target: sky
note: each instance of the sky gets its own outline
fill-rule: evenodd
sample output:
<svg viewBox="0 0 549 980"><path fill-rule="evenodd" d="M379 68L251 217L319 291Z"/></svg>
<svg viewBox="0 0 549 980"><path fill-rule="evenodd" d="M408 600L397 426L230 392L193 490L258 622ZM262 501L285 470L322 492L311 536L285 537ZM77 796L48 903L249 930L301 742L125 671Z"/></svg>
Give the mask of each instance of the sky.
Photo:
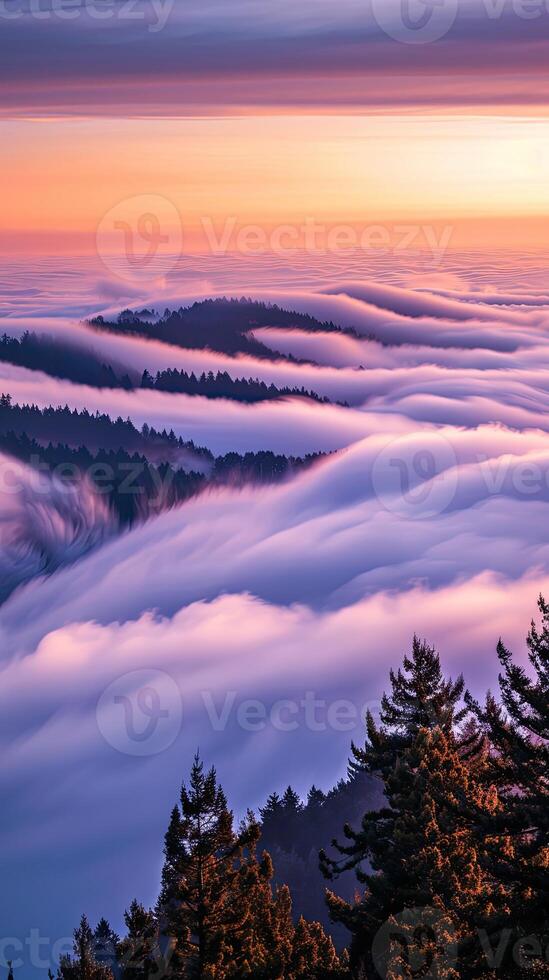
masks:
<svg viewBox="0 0 549 980"><path fill-rule="evenodd" d="M361 741L363 706L378 707L389 667L398 665L416 630L438 646L447 672L464 673L475 695L497 685L496 643L500 634L524 662L524 639L540 591L549 596L549 550L544 538L549 502L549 86L546 69L549 2L541 0L0 0L0 334L45 333L136 372L174 367L304 386L345 405L290 399L251 405L151 391L97 390L1 362L0 388L17 402L85 408L168 429L217 453L266 449L288 454L330 454L295 480L271 487L217 490L120 534L112 515L84 481L67 495L54 478L38 494L31 470L17 464L18 493L7 492L4 477L15 465L0 455L0 579L15 591L0 607L0 776L3 896L0 970L7 936L26 953L15 976L42 977L81 913L109 916L117 929L132 897L154 903L159 877L161 838L183 774L198 746L215 765L238 815L292 782L303 795L313 781L327 790L345 773L350 740ZM94 314L115 315L125 307L176 307L213 295L256 297L355 330L355 335L265 328L258 336L277 355L271 362L98 333L81 321ZM167 703L166 724L138 758L105 707L110 695L133 696L151 683ZM291 731L270 714L261 732L245 728L237 711L251 697L270 711L280 698L300 704L312 693L328 710L342 699L355 710L351 726L313 729L302 712ZM27 948L36 930L47 939L40 969ZM52 556L53 575L43 576L44 553Z"/></svg>
<svg viewBox="0 0 549 980"><path fill-rule="evenodd" d="M546 220L549 209L549 150L544 33L549 25L549 12L544 0L445 0L438 6L419 0L380 0L304 3L151 0L2 0L0 58L3 205L0 217L0 253L87 254L123 251L126 242L118 222L134 226L139 210L154 214L162 230L161 250L181 254L223 252L301 248L307 245L302 223L315 222L324 228L315 243L326 251L328 231L351 227L370 247L380 226L392 235L399 221L448 230L450 248L547 248Z"/></svg>

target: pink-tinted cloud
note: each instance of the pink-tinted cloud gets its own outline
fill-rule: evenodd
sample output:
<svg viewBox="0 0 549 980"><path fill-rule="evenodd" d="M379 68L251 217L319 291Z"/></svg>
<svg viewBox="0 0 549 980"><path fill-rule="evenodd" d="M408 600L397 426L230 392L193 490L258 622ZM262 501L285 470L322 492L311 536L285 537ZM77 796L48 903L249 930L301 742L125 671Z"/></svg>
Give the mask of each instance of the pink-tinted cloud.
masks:
<svg viewBox="0 0 549 980"><path fill-rule="evenodd" d="M362 708L377 705L390 666L398 663L415 631L439 646L447 671L462 671L476 694L496 683L495 643L500 635L524 657L523 637L539 591L548 591L549 546L543 534L549 508L548 342L547 295L509 287L502 295L491 289L484 302L477 289L447 296L346 282L334 292L263 290L256 293L356 328L362 337L271 331L272 343L316 356L323 366L237 359L93 333L66 318L29 322L27 301L4 325L15 332L30 327L52 332L134 367L197 366L302 383L352 402L349 408L296 401L249 406L150 392L100 391L2 364L2 385L19 401L72 404L169 427L218 451L271 446L287 452L331 447L341 450L287 484L209 493L109 541L71 566L24 584L0 609L0 784L8 823L6 871L29 866L24 896L11 893L3 928L17 936L29 924L57 938L71 930L83 902L92 918L107 913L120 926L120 912L134 895L151 902L156 893L161 835L181 777L197 747L215 764L239 812L292 781L302 793L313 781L328 788L344 771L350 738L360 739ZM115 716L103 714L106 691L134 701L144 671L168 698L167 743L140 757ZM72 544L70 512L63 521L52 493L35 523L35 497L26 495L24 508L10 497L0 498L1 528L24 527L23 546L33 558L45 523L61 563ZM241 705L251 699L265 714L265 725L251 730ZM320 703L320 729L309 713L311 697ZM4 575L17 574L19 552L2 568ZM338 728L343 699L347 724ZM186 294L173 288L170 302ZM91 532L102 526L92 515Z"/></svg>

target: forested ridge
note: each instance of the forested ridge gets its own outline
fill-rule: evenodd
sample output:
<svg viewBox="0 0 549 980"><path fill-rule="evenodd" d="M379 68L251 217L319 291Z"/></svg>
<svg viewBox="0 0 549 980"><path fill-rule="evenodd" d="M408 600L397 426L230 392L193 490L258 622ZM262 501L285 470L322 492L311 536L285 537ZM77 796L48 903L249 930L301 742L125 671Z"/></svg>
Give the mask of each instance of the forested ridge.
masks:
<svg viewBox="0 0 549 980"><path fill-rule="evenodd" d="M500 640L497 648L500 670L498 698L490 693L481 705L467 692L464 679L445 678L437 651L416 637L400 668L391 671L378 719L368 712L364 744L352 746L347 779L327 795L313 787L305 804L289 787L281 798L273 793L257 817L251 811L237 828L214 769L207 772L198 755L168 822L158 903L150 910L133 900L125 915L125 935L119 938L103 918L93 931L84 915L75 933L74 953L60 961L59 980L144 980L148 978L256 978L260 980L371 980L375 977L514 980L549 977L549 920L549 605L540 597L541 627L533 623L527 638L529 662L524 669ZM294 878L285 881L284 855L302 856L318 846L319 837L325 840L316 858L324 879L311 875L300 892ZM311 899L307 892L316 890L328 913L324 926L308 917ZM342 898L339 887L342 874L353 875L356 895ZM344 943L336 947L329 933L334 924L343 928Z"/></svg>
<svg viewBox="0 0 549 980"><path fill-rule="evenodd" d="M124 388L128 390L134 387L137 380L135 373L132 381L126 369L105 363L94 351L55 337L26 331L20 338L12 337L5 333L0 338L0 360L6 362L33 370L44 372L51 376L94 387L105 388Z"/></svg>
<svg viewBox="0 0 549 980"><path fill-rule="evenodd" d="M26 332L18 339L4 334L0 339L0 360L33 370L43 371L51 376L98 388L120 388L128 391L145 388L209 398L226 398L248 403L291 397L305 397L321 403L329 403L329 399L301 386L284 386L280 388L256 378L233 377L226 371L190 372L174 369L159 370L154 377L147 369L141 373L103 362L94 351L73 345L52 337Z"/></svg>
<svg viewBox="0 0 549 980"><path fill-rule="evenodd" d="M41 408L34 404L16 404L8 393L0 395L0 435L9 432L22 433L44 444L58 441L61 434L64 443L74 447L85 445L89 448L116 449L122 447L129 451L138 451L152 459L171 459L184 450L204 460L213 461L213 455L207 448L196 446L192 440L186 441L167 430L158 431L146 424L139 430L129 418L111 418L107 413L91 412L87 409L72 409L67 405Z"/></svg>
<svg viewBox="0 0 549 980"><path fill-rule="evenodd" d="M321 403L327 404L330 400L305 387L278 387L273 384L268 384L260 379L232 378L226 371L204 372L198 375L175 369L168 369L156 373L155 378L146 370L141 378L141 387L176 393L181 393L212 398L231 398L244 402L255 402L267 400L274 400L285 397L305 397Z"/></svg>
<svg viewBox="0 0 549 980"><path fill-rule="evenodd" d="M258 358L276 360L281 356L249 334L255 329L266 327L295 328L311 332L328 332L358 336L354 329L343 329L331 321L321 321L308 314L284 309L276 304L255 301L245 297L234 299L218 297L173 310L166 308L162 315L150 310L133 311L128 309L121 312L115 320L107 320L101 315L88 321L94 328L124 334L132 334L186 348L209 349L232 355L239 353L248 354ZM296 360L286 354L286 359Z"/></svg>
<svg viewBox="0 0 549 980"><path fill-rule="evenodd" d="M105 498L121 525L127 526L170 508L211 487L222 485L238 486L247 483L269 483L289 477L322 458L322 454L312 454L305 457L288 457L268 451L240 453L230 452L216 458L210 451L165 431L160 433L146 425L139 432L130 420L111 420L109 416L60 408L39 409L35 406L13 406L10 396L3 394L0 398L0 451L28 464L39 472L55 476L62 481L73 482L86 477L96 492ZM71 442L59 441L59 431Z"/></svg>

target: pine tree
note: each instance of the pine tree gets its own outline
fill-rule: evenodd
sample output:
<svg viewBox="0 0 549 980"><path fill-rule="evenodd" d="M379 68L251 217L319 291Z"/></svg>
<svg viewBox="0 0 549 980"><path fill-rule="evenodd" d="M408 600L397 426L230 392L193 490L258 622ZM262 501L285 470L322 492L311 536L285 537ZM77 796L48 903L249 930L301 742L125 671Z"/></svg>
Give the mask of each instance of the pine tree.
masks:
<svg viewBox="0 0 549 980"><path fill-rule="evenodd" d="M484 961L475 930L494 913L492 886L484 870L473 831L466 818L460 818L458 802L464 799L487 814L499 808L498 798L491 788L486 789L473 768L462 759L452 734L439 727L424 727L416 733L413 743L399 755L391 772L385 771L384 781L387 807L365 814L359 831L345 827L346 844L334 844L340 857L334 860L321 853L321 864L328 879L336 878L341 872L354 867L359 882L366 887L363 897L352 906L329 892L328 903L333 921L344 923L351 933L351 965L356 977L374 976L381 957L384 975L398 977L413 976L403 971L402 950L412 963L425 963L426 956L434 961L436 978L483 976ZM455 963L453 944L457 944L459 957ZM393 945L388 941L393 934L399 940Z"/></svg>
<svg viewBox="0 0 549 980"><path fill-rule="evenodd" d="M62 957L59 968L59 973L61 980L113 980L113 974L110 967L96 960L96 951L94 935L86 916L82 915L79 926L74 932L73 957L67 956Z"/></svg>
<svg viewBox="0 0 549 980"><path fill-rule="evenodd" d="M271 821L278 819L282 809L282 801L278 793L273 792L268 798L264 807L260 808L260 814L262 821L264 827Z"/></svg>
<svg viewBox="0 0 549 980"><path fill-rule="evenodd" d="M467 697L494 748L488 759L492 778L496 784L503 806L490 820L478 819L479 836L496 843L489 850L489 867L508 895L509 913L500 924L499 935L505 929L508 976L523 976L510 951L515 943L529 936L545 951L549 946L549 927L547 909L549 890L549 606L541 596L538 604L542 619L541 630L532 622L527 641L530 672L516 664L511 653L500 640L497 651L502 670L499 679L502 705L490 694L482 708L472 698ZM549 963L538 962L538 975L549 976ZM505 848L496 844L503 837L506 842Z"/></svg>
<svg viewBox="0 0 549 980"><path fill-rule="evenodd" d="M306 922L302 916L295 926L292 915L292 902L289 889L285 884L272 891L273 870L271 858L265 851L258 861L253 844L249 857L241 866L237 885L240 905L250 911L236 934L231 968L225 976L237 979L245 976L253 980L338 980L346 975L344 966L339 960L333 942L319 923Z"/></svg>
<svg viewBox="0 0 549 980"><path fill-rule="evenodd" d="M326 794L314 785L313 785L308 793L307 800L307 810L316 812L322 808L326 801Z"/></svg>
<svg viewBox="0 0 549 980"><path fill-rule="evenodd" d="M175 978L207 980L301 980L335 980L340 965L332 943L319 925L309 925L307 972L292 966L294 953L304 942L304 925L297 931L292 920L291 898L287 888L272 890L273 868L268 854L257 857L260 829L250 812L236 833L233 828L233 819L213 769L206 773L200 760L195 757L188 787L183 786L180 805L173 810L165 841L165 860L158 911L160 933L170 941L171 949L168 973Z"/></svg>
<svg viewBox="0 0 549 980"><path fill-rule="evenodd" d="M275 980L286 977L291 955L294 930L291 911L291 900L288 889L284 886L273 894L272 880L273 870L271 858L265 851L259 860L256 855L256 847L259 837L259 832L256 839L251 842L247 859L241 863L235 886L234 901L247 910L239 928L234 932L231 964L227 976L235 979L244 976L261 980L268 978Z"/></svg>
<svg viewBox="0 0 549 980"><path fill-rule="evenodd" d="M300 917L293 934L291 959L288 972L284 975L296 980L326 980L332 978L344 977L347 973L346 964L338 958L333 942L318 922L311 923Z"/></svg>
<svg viewBox="0 0 549 980"><path fill-rule="evenodd" d="M158 928L155 912L146 909L134 899L124 917L127 930L127 934L118 945L118 957L123 980L153 980L158 974L161 978L167 971L169 965L170 953L169 942L158 935Z"/></svg>
<svg viewBox="0 0 549 980"><path fill-rule="evenodd" d="M428 729L438 727L447 733L455 731L465 720L469 712L467 707L461 704L465 686L462 675L456 681L444 679L439 655L434 648L414 636L411 656L404 656L403 666L396 671L390 670L391 693L382 695L379 726L370 711L366 717L367 739L364 749L352 744L353 758L349 764L349 774L352 778L363 771L383 774L391 770L399 753L408 748L421 728Z"/></svg>
<svg viewBox="0 0 549 980"><path fill-rule="evenodd" d="M201 760L196 756L192 767L188 789L184 784L181 791L180 806L174 807L165 840L165 861L162 876L162 889L159 901L159 915L162 931L172 939L173 947L170 968L171 975L202 978L216 975L224 960L226 935L234 916L230 898L236 873L235 862L246 840L239 840L233 831L233 819L213 768L206 774Z"/></svg>
<svg viewBox="0 0 549 980"><path fill-rule="evenodd" d="M101 918L98 923L94 931L93 940L93 944L94 958L98 964L102 964L108 968L114 973L116 969L117 961L117 951L120 940L118 936L111 928L109 923L105 918Z"/></svg>
<svg viewBox="0 0 549 980"><path fill-rule="evenodd" d="M291 786L288 786L282 798L282 805L285 810L287 815L292 815L301 812L303 806L298 795Z"/></svg>

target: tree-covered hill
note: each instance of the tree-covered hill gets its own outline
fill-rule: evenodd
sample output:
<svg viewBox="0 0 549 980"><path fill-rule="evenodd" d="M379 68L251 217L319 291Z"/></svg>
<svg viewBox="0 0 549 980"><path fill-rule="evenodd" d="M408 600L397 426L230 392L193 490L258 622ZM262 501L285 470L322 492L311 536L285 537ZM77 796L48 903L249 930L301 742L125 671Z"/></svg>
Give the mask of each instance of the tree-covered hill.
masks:
<svg viewBox="0 0 549 980"><path fill-rule="evenodd" d="M26 331L19 339L5 334L0 339L0 360L9 363L30 369L44 372L51 376L81 384L101 388L124 388L129 390L139 383L138 374L120 366L107 364L93 351L54 337Z"/></svg>
<svg viewBox="0 0 549 980"><path fill-rule="evenodd" d="M280 388L259 379L233 378L225 371L209 372L198 375L178 370L169 369L157 373L154 379L147 371L142 375L141 387L176 393L181 393L211 398L229 398L248 403L279 399L285 397L304 397L324 404L329 403L329 399L303 387L293 387L285 386Z"/></svg>
<svg viewBox="0 0 549 980"><path fill-rule="evenodd" d="M267 451L251 452L242 455L232 452L216 457L208 450L176 437L173 432L158 432L146 425L139 432L130 420L112 420L106 415L93 415L64 408L40 410L34 406L14 406L9 396L0 396L0 452L16 458L41 472L56 476L63 481L73 482L84 477L88 479L97 493L107 499L120 524L125 526L175 506L209 487L222 485L241 486L247 483L268 483L287 478L321 459L321 454L303 457L288 457Z"/></svg>
<svg viewBox="0 0 549 980"><path fill-rule="evenodd" d="M125 334L134 334L185 348L210 349L231 355L242 353L269 360L277 360L281 357L248 333L261 327L295 328L312 332L343 332L357 336L353 330L344 331L331 321L320 321L309 314L286 310L275 304L264 303L245 298L238 299L216 298L193 303L190 307L180 307L176 310L166 309L162 315L152 316L151 311L123 310L116 320L107 320L101 315L89 321L95 328Z"/></svg>
<svg viewBox="0 0 549 980"><path fill-rule="evenodd" d="M33 370L43 371L50 376L97 388L121 388L127 390L146 388L209 398L226 398L248 403L291 397L304 397L327 404L329 399L301 386L284 386L280 388L256 378L233 377L226 371L194 373L175 369L166 369L158 372L154 378L147 369L142 374L104 362L91 350L82 348L48 336L26 332L18 339L4 334L0 340L0 360Z"/></svg>

